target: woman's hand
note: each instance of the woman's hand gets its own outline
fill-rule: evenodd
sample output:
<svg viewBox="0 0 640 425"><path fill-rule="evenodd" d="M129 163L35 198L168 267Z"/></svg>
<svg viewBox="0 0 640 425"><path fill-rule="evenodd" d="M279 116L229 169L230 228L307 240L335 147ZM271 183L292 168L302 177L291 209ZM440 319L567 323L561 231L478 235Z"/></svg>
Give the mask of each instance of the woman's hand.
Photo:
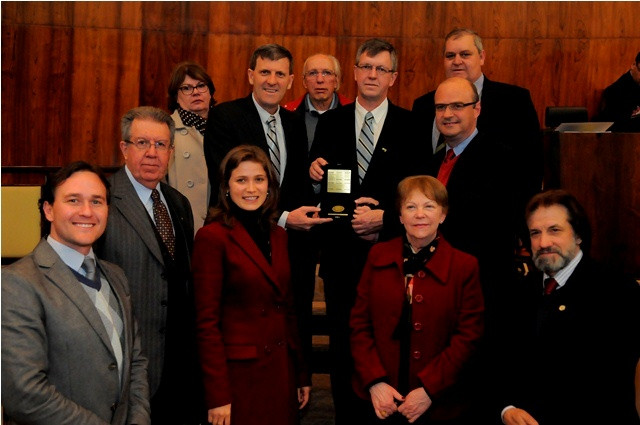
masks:
<svg viewBox="0 0 640 425"><path fill-rule="evenodd" d="M409 423L415 422L420 416L426 412L431 405L432 401L424 389L421 387L415 389L408 393L403 403L398 407L398 411L404 416L406 417Z"/></svg>
<svg viewBox="0 0 640 425"><path fill-rule="evenodd" d="M214 425L230 425L231 423L230 419L231 413L231 403L226 405L222 406L211 409L209 409L208 414L208 422Z"/></svg>
<svg viewBox="0 0 640 425"><path fill-rule="evenodd" d="M376 414L380 419L384 419L391 415L398 410L394 400L403 401L402 395L396 391L393 387L386 383L380 382L370 387L369 391L370 391L372 403Z"/></svg>
<svg viewBox="0 0 640 425"><path fill-rule="evenodd" d="M297 389L299 408L300 410L304 408L308 403L310 396L310 391L311 387L309 386L305 386Z"/></svg>

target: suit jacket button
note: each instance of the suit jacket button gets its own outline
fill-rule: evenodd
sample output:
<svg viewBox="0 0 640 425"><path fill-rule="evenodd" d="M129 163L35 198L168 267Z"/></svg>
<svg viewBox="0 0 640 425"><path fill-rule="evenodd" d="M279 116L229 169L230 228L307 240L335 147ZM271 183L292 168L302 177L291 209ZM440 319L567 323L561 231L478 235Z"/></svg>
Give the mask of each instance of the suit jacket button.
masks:
<svg viewBox="0 0 640 425"><path fill-rule="evenodd" d="M270 347L269 346L265 346L264 349L265 353L267 354L271 354L271 350L272 351Z"/></svg>
<svg viewBox="0 0 640 425"><path fill-rule="evenodd" d="M190 152L186 151L184 153L183 151L183 156L186 160L187 159L190 157Z"/></svg>
<svg viewBox="0 0 640 425"><path fill-rule="evenodd" d="M421 331L422 329L422 324L419 322L415 322L413 326L415 331Z"/></svg>
<svg viewBox="0 0 640 425"><path fill-rule="evenodd" d="M424 278L425 276L425 272L422 270L420 270L417 274L419 278Z"/></svg>
<svg viewBox="0 0 640 425"><path fill-rule="evenodd" d="M114 412L116 411L118 403L117 405L117 403L113 403L110 407L111 411Z"/></svg>
<svg viewBox="0 0 640 425"><path fill-rule="evenodd" d="M414 300L419 303L423 302L423 296L420 294L418 294L414 296Z"/></svg>
<svg viewBox="0 0 640 425"><path fill-rule="evenodd" d="M168 301L166 300L161 300L160 304L161 304L162 307L166 307L168 303Z"/></svg>
<svg viewBox="0 0 640 425"><path fill-rule="evenodd" d="M187 180L186 185L187 183L187 187L192 188L194 187L194 182L191 180Z"/></svg>
<svg viewBox="0 0 640 425"><path fill-rule="evenodd" d="M111 363L112 364L109 364L108 368L110 369L108 370L113 370L117 369L117 364L113 363Z"/></svg>
<svg viewBox="0 0 640 425"><path fill-rule="evenodd" d="M188 130L186 128L182 128L180 132L181 132L182 135L186 135L188 134Z"/></svg>
<svg viewBox="0 0 640 425"><path fill-rule="evenodd" d="M283 340L279 340L277 343L277 344L279 347L283 347L285 344Z"/></svg>
<svg viewBox="0 0 640 425"><path fill-rule="evenodd" d="M262 308L264 309L261 309L260 313L262 316L266 316L267 314L266 309Z"/></svg>
<svg viewBox="0 0 640 425"><path fill-rule="evenodd" d="M422 353L420 351L416 350L412 352L412 355L413 359L418 360L422 357Z"/></svg>

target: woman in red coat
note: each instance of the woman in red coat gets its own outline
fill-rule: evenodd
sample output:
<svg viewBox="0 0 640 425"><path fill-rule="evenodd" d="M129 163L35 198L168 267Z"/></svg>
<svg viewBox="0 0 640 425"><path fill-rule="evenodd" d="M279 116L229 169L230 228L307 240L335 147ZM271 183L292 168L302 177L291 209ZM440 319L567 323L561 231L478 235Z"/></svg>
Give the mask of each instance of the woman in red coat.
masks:
<svg viewBox="0 0 640 425"><path fill-rule="evenodd" d="M203 372L209 423L216 425L285 425L298 423L298 411L308 402L310 378L301 355L291 294L286 232L274 223L279 186L266 154L258 146L240 146L228 152L221 165L220 199L211 214L211 223L199 230L195 239L192 265L197 313L197 328L200 359Z"/></svg>
<svg viewBox="0 0 640 425"><path fill-rule="evenodd" d="M356 372L355 387L362 397L371 399L375 415L371 415L370 423L454 423L464 411L464 401L456 386L462 373L472 357L482 335L484 306L476 258L453 248L437 232L438 227L445 219L448 207L447 189L436 179L428 176L414 176L404 179L398 186L397 207L406 232L405 236L375 245L371 250L358 287L358 295L351 317L351 343Z"/></svg>

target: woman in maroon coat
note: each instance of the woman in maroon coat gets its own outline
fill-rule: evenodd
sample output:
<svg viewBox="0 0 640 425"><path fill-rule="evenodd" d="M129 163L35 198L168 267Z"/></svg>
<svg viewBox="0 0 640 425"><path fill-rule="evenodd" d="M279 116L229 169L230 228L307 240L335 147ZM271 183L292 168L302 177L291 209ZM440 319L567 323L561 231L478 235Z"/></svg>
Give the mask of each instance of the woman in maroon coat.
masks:
<svg viewBox="0 0 640 425"><path fill-rule="evenodd" d="M211 222L196 234L192 264L197 312L197 328L200 359L203 372L209 423L216 425L285 425L298 423L298 411L308 402L310 378L302 358L292 302L286 232L274 223L279 186L267 155L256 146L239 146L228 153L221 165L220 200L211 215Z"/></svg>
<svg viewBox="0 0 640 425"><path fill-rule="evenodd" d="M405 236L375 245L371 250L358 287L358 295L351 317L352 336L351 341L356 373L355 387L362 397L371 399L375 416L371 415L370 422L399 423L453 423L464 412L464 401L456 387L462 373L472 357L482 335L484 306L476 258L453 248L436 231L447 215L448 201L446 189L437 179L427 176L414 176L404 179L398 186L397 208L406 231Z"/></svg>

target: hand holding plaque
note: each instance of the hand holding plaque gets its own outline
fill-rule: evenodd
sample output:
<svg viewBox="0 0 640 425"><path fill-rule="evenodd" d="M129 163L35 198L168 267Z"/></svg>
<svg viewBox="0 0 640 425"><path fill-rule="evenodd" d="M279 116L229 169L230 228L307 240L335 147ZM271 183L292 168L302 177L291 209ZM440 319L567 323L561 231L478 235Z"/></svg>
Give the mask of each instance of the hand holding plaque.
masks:
<svg viewBox="0 0 640 425"><path fill-rule="evenodd" d="M351 194L351 186L352 170L338 167L327 167L323 176L323 181L321 199L321 216L336 219L347 219L353 215L353 202Z"/></svg>

